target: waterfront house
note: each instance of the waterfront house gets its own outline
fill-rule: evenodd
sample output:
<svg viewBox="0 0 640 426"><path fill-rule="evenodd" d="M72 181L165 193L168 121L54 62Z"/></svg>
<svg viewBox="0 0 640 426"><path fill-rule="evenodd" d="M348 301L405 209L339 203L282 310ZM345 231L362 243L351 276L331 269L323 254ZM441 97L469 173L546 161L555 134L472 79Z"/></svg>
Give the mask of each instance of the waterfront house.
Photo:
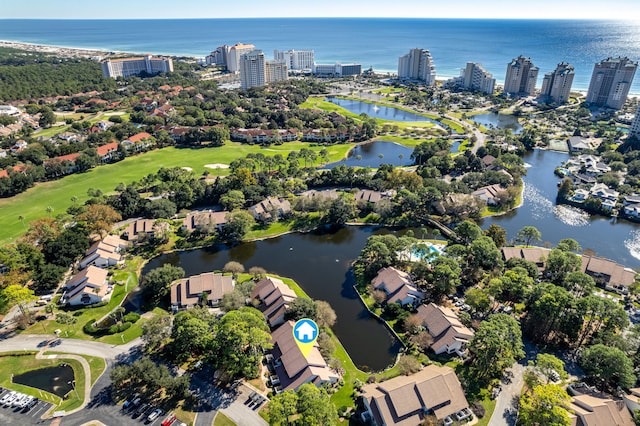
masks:
<svg viewBox="0 0 640 426"><path fill-rule="evenodd" d="M523 259L536 264L540 272L544 271L546 259L550 251L549 249L537 247L529 247L525 248L513 247L503 247L501 250L503 259L505 262L512 258L516 258Z"/></svg>
<svg viewBox="0 0 640 426"><path fill-rule="evenodd" d="M424 298L424 293L418 290L414 284L408 273L399 270L393 267L387 267L379 270L376 277L372 281L372 287L376 290L384 292L386 296L385 303L398 303L404 306L409 305L419 305Z"/></svg>
<svg viewBox="0 0 640 426"><path fill-rule="evenodd" d="M325 384L334 384L340 379L340 375L329 367L319 351L319 346L315 342L307 356L303 354L301 349L294 338L293 331L294 321L286 321L271 333L273 348L271 352L273 359L273 366L276 378L272 377L271 383L278 386L282 390L296 390L304 384L311 383L319 387Z"/></svg>
<svg viewBox="0 0 640 426"><path fill-rule="evenodd" d="M205 294L207 305L215 307L218 306L224 295L233 292L235 284L232 276L211 272L210 272L181 279L171 284L170 295L172 309L175 311L196 306L202 299Z"/></svg>
<svg viewBox="0 0 640 426"><path fill-rule="evenodd" d="M109 235L103 239L92 244L85 254L85 257L78 263L81 269L91 265L101 268L105 268L122 263L122 257L121 253L129 246L128 242L117 237Z"/></svg>
<svg viewBox="0 0 640 426"><path fill-rule="evenodd" d="M636 218L640 218L640 203L635 203L637 204L629 204L624 206L624 214L631 217Z"/></svg>
<svg viewBox="0 0 640 426"><path fill-rule="evenodd" d="M596 284L610 291L614 291L623 295L628 294L630 286L634 284L636 276L635 271L613 261L608 259L589 256L582 256L581 271L594 278Z"/></svg>
<svg viewBox="0 0 640 426"><path fill-rule="evenodd" d="M619 192L609 188L606 184L602 183L597 183L589 190L590 196L598 198L603 201L607 200L611 201L615 203L619 196Z"/></svg>
<svg viewBox="0 0 640 426"><path fill-rule="evenodd" d="M589 139L582 138L581 136L571 136L568 141L568 147L570 152L581 152L585 150L589 150L592 149Z"/></svg>
<svg viewBox="0 0 640 426"><path fill-rule="evenodd" d="M291 207L289 201L285 199L273 197L268 197L262 201L248 208L249 213L251 213L256 220L263 222L267 222L272 220L276 220L291 213Z"/></svg>
<svg viewBox="0 0 640 426"><path fill-rule="evenodd" d="M434 416L439 424L450 425L454 422L463 422L471 420L473 416L461 385L453 369L446 366L439 366L432 364L409 376L402 375L379 383L373 383L365 385L362 390L362 401L365 409L360 420L375 426L398 425L420 425L430 415Z"/></svg>
<svg viewBox="0 0 640 426"><path fill-rule="evenodd" d="M153 219L137 219L127 225L123 232L122 237L129 241L138 240L147 237L152 238L169 230L169 224L166 222L160 222Z"/></svg>
<svg viewBox="0 0 640 426"><path fill-rule="evenodd" d="M430 347L436 354L440 354L444 353L451 354L455 353L460 356L464 356L468 342L473 338L475 332L462 324L454 311L448 308L432 303L428 305L420 305L417 310L416 316L420 319L422 325L431 336L433 338L433 342Z"/></svg>
<svg viewBox="0 0 640 426"><path fill-rule="evenodd" d="M580 394L573 397L569 406L569 416L573 425L594 426L612 425L621 426L633 426L634 424L630 413L626 407L624 402L620 400L614 400L608 397L596 396L589 394Z"/></svg>
<svg viewBox="0 0 640 426"><path fill-rule="evenodd" d="M624 196L623 201L623 203L625 206L633 204L640 204L640 195L634 193L634 194Z"/></svg>
<svg viewBox="0 0 640 426"><path fill-rule="evenodd" d="M265 277L258 282L253 289L250 296L252 300L256 300L258 304L257 308L263 313L268 323L272 328L284 323L284 314L290 303L297 297L294 291L281 280L273 277Z"/></svg>
<svg viewBox="0 0 640 426"><path fill-rule="evenodd" d="M591 176L581 173L573 173L572 178L574 186L575 185L591 185L595 184L597 181L596 177Z"/></svg>
<svg viewBox="0 0 640 426"><path fill-rule="evenodd" d="M484 186L479 188L470 195L472 195L479 198L484 201L490 206L494 206L500 204L500 197L504 195L506 191L501 185L497 184L492 184L494 185Z"/></svg>
<svg viewBox="0 0 640 426"><path fill-rule="evenodd" d="M384 191L384 192L365 189L359 189L354 196L356 203L361 202L365 202L375 204L383 199L391 199L395 195L395 191Z"/></svg>
<svg viewBox="0 0 640 426"><path fill-rule="evenodd" d="M587 190L583 189L578 189L576 190L575 190L573 195L571 198L572 201L577 202L584 202L589 197L589 193Z"/></svg>
<svg viewBox="0 0 640 426"><path fill-rule="evenodd" d="M212 229L214 228L220 230L226 223L226 217L229 212L225 211L216 212L210 211L196 211L188 213L183 222L182 229L192 232L197 229Z"/></svg>
<svg viewBox="0 0 640 426"><path fill-rule="evenodd" d="M107 276L109 271L92 266L90 266L72 277L67 283L64 288L66 289L61 299L61 304L68 304L73 306L82 305L88 305L108 300L110 296L112 288L108 285Z"/></svg>
<svg viewBox="0 0 640 426"><path fill-rule="evenodd" d="M625 404L631 413L633 413L637 410L640 410L640 388L632 388L628 390L631 393L627 394L626 393L623 395L623 399L625 402Z"/></svg>

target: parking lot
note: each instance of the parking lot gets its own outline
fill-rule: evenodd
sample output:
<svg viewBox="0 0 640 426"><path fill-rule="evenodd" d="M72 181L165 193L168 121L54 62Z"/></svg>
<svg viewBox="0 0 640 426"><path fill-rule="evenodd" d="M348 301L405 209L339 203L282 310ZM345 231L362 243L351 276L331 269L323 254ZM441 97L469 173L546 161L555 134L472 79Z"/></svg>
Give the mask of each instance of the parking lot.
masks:
<svg viewBox="0 0 640 426"><path fill-rule="evenodd" d="M33 425L41 423L41 416L51 408L51 404L43 401L38 401L33 407L29 408L28 407L22 408L7 406L1 406L0 411L0 424L7 425L11 424L20 425ZM0 395L0 399L10 392L9 390L3 389Z"/></svg>

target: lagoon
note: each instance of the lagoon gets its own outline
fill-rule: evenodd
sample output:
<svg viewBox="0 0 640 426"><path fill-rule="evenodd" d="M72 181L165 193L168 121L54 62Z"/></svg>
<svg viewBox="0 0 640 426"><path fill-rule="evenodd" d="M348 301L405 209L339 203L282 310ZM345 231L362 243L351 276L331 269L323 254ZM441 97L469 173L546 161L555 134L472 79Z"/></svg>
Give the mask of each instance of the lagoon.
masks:
<svg viewBox="0 0 640 426"><path fill-rule="evenodd" d="M521 133L523 128L516 117L512 115L496 113L495 111L490 113L480 114L470 117L470 120L479 124L487 128L510 129L514 135Z"/></svg>
<svg viewBox="0 0 640 426"><path fill-rule="evenodd" d="M356 100L330 97L326 100L342 107L355 114L360 114L364 113L373 118L392 121L411 122L427 121L435 124L442 125L440 122L411 112L396 108L369 103Z"/></svg>
<svg viewBox="0 0 640 426"><path fill-rule="evenodd" d="M348 152L347 158L340 161L328 164L322 167L324 169L331 169L339 165L343 165L353 167L361 167L378 168L383 164L391 164L394 166L408 166L413 164L411 157L413 149L404 146L393 142L378 141L374 141L357 145Z"/></svg>

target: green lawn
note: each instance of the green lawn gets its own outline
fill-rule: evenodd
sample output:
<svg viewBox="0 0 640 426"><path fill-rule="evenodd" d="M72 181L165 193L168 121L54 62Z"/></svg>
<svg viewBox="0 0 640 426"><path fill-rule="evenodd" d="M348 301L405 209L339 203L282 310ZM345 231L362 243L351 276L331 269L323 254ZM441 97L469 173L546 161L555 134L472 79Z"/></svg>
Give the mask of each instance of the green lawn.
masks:
<svg viewBox="0 0 640 426"><path fill-rule="evenodd" d="M214 420L213 425L214 426L234 426L236 425L232 420L222 413L218 412Z"/></svg>
<svg viewBox="0 0 640 426"><path fill-rule="evenodd" d="M35 352L27 352L27 354L20 356L16 355L0 356L0 386L34 396L51 403L56 406L55 411L62 410L68 411L77 408L82 404L86 379L81 365L78 361L61 357L53 359L47 359L39 360L35 359ZM73 369L76 382L76 386L77 392L71 391L68 396L68 398L64 400L57 396L42 390L14 383L12 382L13 376L36 369L61 365L64 363L69 364ZM90 366L92 362L96 365L96 361L90 361ZM92 357L84 356L88 360Z"/></svg>
<svg viewBox="0 0 640 426"><path fill-rule="evenodd" d="M223 147L194 149L166 148L131 157L115 164L100 166L85 173L71 175L55 181L40 183L27 191L13 197L0 200L0 239L0 244L5 244L14 240L26 231L18 217L23 217L25 224L33 220L47 215L47 206L54 208L53 215L64 213L68 207L72 205L71 197L78 197L78 201L82 203L89 198L86 191L90 188L99 189L106 193L112 192L119 183L128 183L138 180L162 167L191 167L197 175L204 173L206 164L219 163L227 164L236 159L251 153L261 152L266 155L274 155L279 153L285 156L291 151L307 147L319 152L323 147L301 142L290 142L282 145L265 148L259 146L228 142ZM345 157L352 144L340 144L326 147L331 161L337 161Z"/></svg>

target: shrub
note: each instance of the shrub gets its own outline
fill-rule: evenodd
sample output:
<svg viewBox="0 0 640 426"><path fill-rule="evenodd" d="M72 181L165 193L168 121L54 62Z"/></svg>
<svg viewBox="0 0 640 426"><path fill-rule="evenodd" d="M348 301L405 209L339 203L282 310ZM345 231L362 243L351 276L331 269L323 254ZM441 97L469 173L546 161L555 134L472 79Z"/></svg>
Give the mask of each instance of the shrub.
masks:
<svg viewBox="0 0 640 426"><path fill-rule="evenodd" d="M476 417L481 418L485 417L486 412L485 407L478 401L476 401L472 403L471 409L476 416Z"/></svg>
<svg viewBox="0 0 640 426"><path fill-rule="evenodd" d="M124 315L123 320L125 322L133 323L137 322L140 318L140 315L134 312L131 312Z"/></svg>

